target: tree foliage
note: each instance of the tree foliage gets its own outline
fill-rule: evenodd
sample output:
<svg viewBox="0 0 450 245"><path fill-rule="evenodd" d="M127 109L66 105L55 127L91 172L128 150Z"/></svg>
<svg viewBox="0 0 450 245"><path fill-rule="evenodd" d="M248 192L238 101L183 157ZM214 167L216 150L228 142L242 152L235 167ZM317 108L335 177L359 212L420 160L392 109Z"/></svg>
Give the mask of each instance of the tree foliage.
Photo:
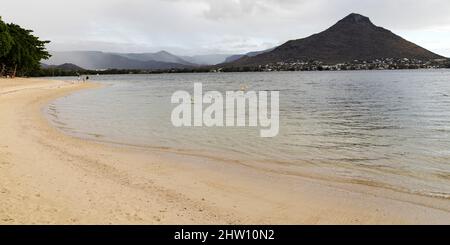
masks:
<svg viewBox="0 0 450 245"><path fill-rule="evenodd" d="M30 73L40 69L40 61L44 59L48 59L50 55L44 46L50 41L42 41L31 33L34 31L24 29L18 25L12 23L8 24L4 23L0 17L0 76L9 75L14 78L16 75L25 76Z"/></svg>

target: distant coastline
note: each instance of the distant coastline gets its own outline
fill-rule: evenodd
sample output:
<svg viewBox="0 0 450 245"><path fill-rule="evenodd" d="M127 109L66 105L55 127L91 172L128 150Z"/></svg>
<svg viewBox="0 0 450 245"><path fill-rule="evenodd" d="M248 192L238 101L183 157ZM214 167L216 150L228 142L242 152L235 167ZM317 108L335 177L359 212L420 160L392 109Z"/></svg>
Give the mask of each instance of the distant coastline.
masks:
<svg viewBox="0 0 450 245"><path fill-rule="evenodd" d="M60 66L47 67L30 74L31 77L59 77L68 76L91 75L111 75L134 74L154 74L177 73L207 73L230 72L267 72L290 71L341 71L364 70L407 70L430 69L450 69L450 59L440 59L427 61L415 60L410 60L406 58L399 59L390 58L386 59L379 59L371 61L354 61L331 65L325 64L319 61L313 61L281 62L271 64L255 66L232 67L225 67L220 65L212 66L206 66L191 68L165 69L148 70L136 69L114 69L88 70L80 68L72 69L77 65L69 64L64 64Z"/></svg>

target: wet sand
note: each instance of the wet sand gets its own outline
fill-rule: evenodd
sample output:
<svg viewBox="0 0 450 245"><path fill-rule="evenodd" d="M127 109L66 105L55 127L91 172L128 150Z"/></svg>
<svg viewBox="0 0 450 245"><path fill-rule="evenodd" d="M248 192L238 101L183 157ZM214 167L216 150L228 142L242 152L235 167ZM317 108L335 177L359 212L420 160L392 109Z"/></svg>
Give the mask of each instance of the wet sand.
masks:
<svg viewBox="0 0 450 245"><path fill-rule="evenodd" d="M249 165L160 150L108 145L80 139L65 135L49 124L41 110L51 101L81 89L92 89L99 86L94 84L72 84L64 82L33 79L0 79L0 224L450 224L450 200L419 196L366 185L341 183L301 176L278 173Z"/></svg>

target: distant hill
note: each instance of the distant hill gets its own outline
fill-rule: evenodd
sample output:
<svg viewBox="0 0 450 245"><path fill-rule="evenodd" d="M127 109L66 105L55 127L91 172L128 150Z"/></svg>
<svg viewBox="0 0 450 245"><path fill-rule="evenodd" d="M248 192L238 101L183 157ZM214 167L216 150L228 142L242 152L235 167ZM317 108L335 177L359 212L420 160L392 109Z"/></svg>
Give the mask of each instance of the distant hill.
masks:
<svg viewBox="0 0 450 245"><path fill-rule="evenodd" d="M156 61L168 63L173 63L185 65L190 66L194 66L198 65L194 62L189 62L178 56L172 54L166 51L159 51L161 52L153 53L125 53L123 54L119 53L114 53L117 55L125 57L133 60L146 61Z"/></svg>
<svg viewBox="0 0 450 245"><path fill-rule="evenodd" d="M229 56L230 58L230 54L210 54L206 55L202 55L186 56L179 56L183 59L191 63L192 63L199 65L215 65L217 64L224 63Z"/></svg>
<svg viewBox="0 0 450 245"><path fill-rule="evenodd" d="M60 65L55 67L55 68L63 70L76 71L80 71L85 70L85 69L73 64L69 63L67 63Z"/></svg>
<svg viewBox="0 0 450 245"><path fill-rule="evenodd" d="M96 51L70 51L68 52L51 52L52 56L46 63L48 64L55 65L67 63L72 63L90 70L115 69L132 69L155 70L162 69L185 68L189 68L195 65L182 60L177 60L176 57L171 57L169 53L165 52L166 53L144 54L126 54L108 53Z"/></svg>
<svg viewBox="0 0 450 245"><path fill-rule="evenodd" d="M233 62L228 64L228 66L252 66L261 65L279 62L289 62L315 60L330 64L334 64L356 60L373 60L381 58L404 58L426 60L444 58L404 39L388 30L374 25L369 18L358 14L351 14L324 31L306 38L295 40L291 40L269 52L257 55L253 57L245 56Z"/></svg>
<svg viewBox="0 0 450 245"><path fill-rule="evenodd" d="M261 51L250 52L245 54L236 55L228 56L224 63L228 63L233 62L242 58L246 56L251 57L252 57L265 53L269 52L275 49L276 48L273 48L269 49Z"/></svg>
<svg viewBox="0 0 450 245"><path fill-rule="evenodd" d="M67 71L81 71L85 70L85 69L73 64L69 63L65 63L61 65L51 65L43 64L42 62L41 66L42 68L51 69L57 69Z"/></svg>

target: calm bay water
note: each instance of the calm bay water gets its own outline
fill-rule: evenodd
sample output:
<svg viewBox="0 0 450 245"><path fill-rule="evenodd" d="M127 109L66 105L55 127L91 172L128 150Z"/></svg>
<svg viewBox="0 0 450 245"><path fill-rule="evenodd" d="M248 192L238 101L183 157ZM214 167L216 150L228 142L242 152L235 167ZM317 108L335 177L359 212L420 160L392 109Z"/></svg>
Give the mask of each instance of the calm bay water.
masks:
<svg viewBox="0 0 450 245"><path fill-rule="evenodd" d="M319 72L240 73L92 76L92 80L107 85L100 89L81 91L55 101L48 106L47 113L53 124L65 132L80 137L100 141L146 147L165 148L201 155L237 161L288 174L305 174L338 181L346 181L388 188L411 193L450 199L450 70L420 71L377 71ZM222 92L230 90L238 91L242 84L248 86L250 90L280 90L280 134L274 138L259 138L259 128L173 128L170 118L174 106L169 102L174 91L183 90L193 92L194 82L202 82L204 91L216 90Z"/></svg>

